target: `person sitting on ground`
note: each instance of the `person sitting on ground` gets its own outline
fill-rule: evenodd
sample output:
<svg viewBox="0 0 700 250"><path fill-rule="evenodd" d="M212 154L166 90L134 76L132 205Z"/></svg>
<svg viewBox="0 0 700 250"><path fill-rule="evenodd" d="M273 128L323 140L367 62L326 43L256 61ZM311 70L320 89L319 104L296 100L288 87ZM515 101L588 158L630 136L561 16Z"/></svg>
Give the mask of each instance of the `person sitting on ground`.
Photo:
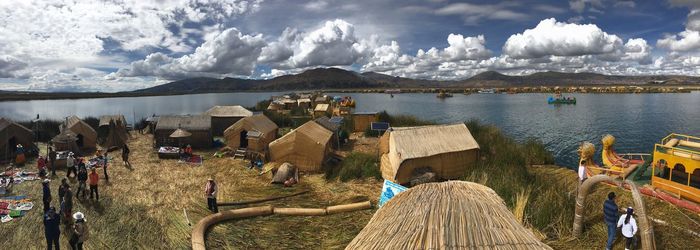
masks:
<svg viewBox="0 0 700 250"><path fill-rule="evenodd" d="M608 250L612 249L612 246L614 242L617 230L618 207L615 202L616 194L613 192L608 193L608 199L604 203L603 209L604 215L604 220L607 226L607 230L608 236L606 248Z"/></svg>
<svg viewBox="0 0 700 250"><path fill-rule="evenodd" d="M617 223L617 227L620 228L623 236L626 239L625 244L625 250L631 249L634 244L634 237L638 229L636 222L633 216L633 207L628 207L625 215L622 215L619 219Z"/></svg>
<svg viewBox="0 0 700 250"><path fill-rule="evenodd" d="M54 245L56 250L59 250L60 228L60 215L56 211L55 207L50 207L48 211L44 215L43 219L43 223L45 228L45 234L47 245L47 249L53 249Z"/></svg>
<svg viewBox="0 0 700 250"><path fill-rule="evenodd" d="M94 198L93 197L93 192L94 194L96 199L99 203L99 199L98 186L99 176L95 168L91 168L91 172L88 176L90 192L90 199Z"/></svg>
<svg viewBox="0 0 700 250"><path fill-rule="evenodd" d="M46 170L46 161L44 157L40 155L37 160L37 166L40 178L41 177L45 177L47 173Z"/></svg>
<svg viewBox="0 0 700 250"><path fill-rule="evenodd" d="M83 213L77 212L72 216L75 220L71 237L69 241L70 245L71 245L72 249L77 249L81 250L84 243L88 238L89 234L89 230L86 224L86 221Z"/></svg>
<svg viewBox="0 0 700 250"><path fill-rule="evenodd" d="M44 207L44 212L47 212L50 206L51 198L52 200L49 184L50 180L48 179L44 179L42 183L42 199Z"/></svg>
<svg viewBox="0 0 700 250"><path fill-rule="evenodd" d="M193 155L193 151L191 145L189 144L185 147L184 152L184 153L187 157L191 157Z"/></svg>
<svg viewBox="0 0 700 250"><path fill-rule="evenodd" d="M217 189L218 191L217 185L213 178L209 178L206 185L205 190L205 194L207 198L207 206L209 210L215 213L219 212L218 211L218 207L216 199Z"/></svg>
<svg viewBox="0 0 700 250"><path fill-rule="evenodd" d="M79 182L78 188L76 192L76 197L80 198L85 199L87 192L86 187L86 183L88 179L88 175L86 167L85 168L84 164L79 167L78 176L77 174L78 184Z"/></svg>

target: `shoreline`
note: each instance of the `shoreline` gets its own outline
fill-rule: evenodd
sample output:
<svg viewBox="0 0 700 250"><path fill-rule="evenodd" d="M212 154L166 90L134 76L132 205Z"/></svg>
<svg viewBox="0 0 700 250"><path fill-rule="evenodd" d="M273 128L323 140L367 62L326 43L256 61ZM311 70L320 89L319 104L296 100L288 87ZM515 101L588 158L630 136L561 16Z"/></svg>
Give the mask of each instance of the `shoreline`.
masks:
<svg viewBox="0 0 700 250"><path fill-rule="evenodd" d="M629 94L680 93L689 93L693 91L700 91L700 85L681 85L677 86L657 85L645 85L641 86L625 85L591 85L587 86L535 86L513 87L473 87L469 88L457 87L382 88L338 89L306 90L302 89L294 90L256 90L222 91L184 92L156 93L128 92L105 93L101 92L51 93L53 92L0 92L0 102L11 101L56 100L92 99L109 98L134 97L169 96L200 94L245 93L276 92L316 92L314 91L345 93L385 93L392 90L400 90L400 93L435 93L444 92L456 94L476 94L479 90L488 89L492 89L496 94L504 93L512 94L529 93L553 93L557 92L566 93L589 93L612 94Z"/></svg>

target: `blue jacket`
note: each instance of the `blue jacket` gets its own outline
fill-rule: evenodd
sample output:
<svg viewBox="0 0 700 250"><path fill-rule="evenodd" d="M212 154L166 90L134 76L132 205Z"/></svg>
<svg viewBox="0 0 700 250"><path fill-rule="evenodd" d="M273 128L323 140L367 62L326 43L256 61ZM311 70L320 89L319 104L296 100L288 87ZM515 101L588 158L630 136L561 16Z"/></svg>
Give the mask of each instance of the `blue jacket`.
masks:
<svg viewBox="0 0 700 250"><path fill-rule="evenodd" d="M56 213L50 214L50 212L46 212L48 213L44 214L44 218L43 222L45 227L45 236L48 238L52 238L59 237L60 233L60 215Z"/></svg>
<svg viewBox="0 0 700 250"><path fill-rule="evenodd" d="M43 201L51 201L52 197L51 196L50 187L47 185L43 185Z"/></svg>
<svg viewBox="0 0 700 250"><path fill-rule="evenodd" d="M603 210L605 222L611 224L616 224L619 216L618 215L618 207L614 201L609 199L604 202Z"/></svg>

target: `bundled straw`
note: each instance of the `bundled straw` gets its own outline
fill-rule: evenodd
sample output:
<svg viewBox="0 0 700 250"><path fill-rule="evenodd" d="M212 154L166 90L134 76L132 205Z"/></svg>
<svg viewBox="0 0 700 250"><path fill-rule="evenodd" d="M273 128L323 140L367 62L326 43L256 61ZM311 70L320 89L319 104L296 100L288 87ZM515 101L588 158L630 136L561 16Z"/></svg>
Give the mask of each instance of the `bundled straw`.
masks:
<svg viewBox="0 0 700 250"><path fill-rule="evenodd" d="M591 160L595 153L595 147L592 143L588 142L583 142L579 148L578 151L581 160Z"/></svg>
<svg viewBox="0 0 700 250"><path fill-rule="evenodd" d="M615 142L615 137L609 134L607 134L603 136L602 141L603 145L606 150L609 150Z"/></svg>
<svg viewBox="0 0 700 250"><path fill-rule="evenodd" d="M430 183L417 186L399 194L378 210L368 224L345 249L535 249L552 249L540 241L516 220L501 198L490 188L476 183L459 181L452 181L440 183Z"/></svg>

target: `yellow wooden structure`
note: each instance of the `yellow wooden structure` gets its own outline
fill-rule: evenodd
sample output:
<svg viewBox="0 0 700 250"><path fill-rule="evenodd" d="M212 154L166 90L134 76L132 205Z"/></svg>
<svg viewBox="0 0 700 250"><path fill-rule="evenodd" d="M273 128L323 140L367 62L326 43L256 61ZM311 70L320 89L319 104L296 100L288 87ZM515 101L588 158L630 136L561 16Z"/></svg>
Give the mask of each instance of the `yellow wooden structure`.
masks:
<svg viewBox="0 0 700 250"><path fill-rule="evenodd" d="M660 144L655 144L653 155L654 165L651 184L655 187L676 195L680 198L682 198L696 202L700 202L700 138L674 133L664 138Z"/></svg>

